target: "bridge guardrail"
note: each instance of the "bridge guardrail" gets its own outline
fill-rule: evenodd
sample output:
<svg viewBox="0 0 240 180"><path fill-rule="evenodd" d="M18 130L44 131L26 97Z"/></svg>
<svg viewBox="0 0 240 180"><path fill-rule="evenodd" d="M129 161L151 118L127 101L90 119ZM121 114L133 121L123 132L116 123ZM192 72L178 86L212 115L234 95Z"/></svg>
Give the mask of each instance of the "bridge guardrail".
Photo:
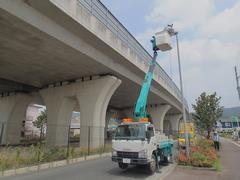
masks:
<svg viewBox="0 0 240 180"><path fill-rule="evenodd" d="M117 37L121 40L124 45L135 52L135 54L142 58L145 62L145 63L149 64L152 58L152 57L146 50L135 38L115 17L99 0L76 0L78 1L78 5L85 8L91 14L95 17L102 23ZM161 77L165 82L169 88L173 90L175 96L181 101L181 93L179 89L174 82L162 68L159 64L157 64L157 68L156 70L158 79ZM188 107L186 99L184 99L184 101L186 109L188 109Z"/></svg>

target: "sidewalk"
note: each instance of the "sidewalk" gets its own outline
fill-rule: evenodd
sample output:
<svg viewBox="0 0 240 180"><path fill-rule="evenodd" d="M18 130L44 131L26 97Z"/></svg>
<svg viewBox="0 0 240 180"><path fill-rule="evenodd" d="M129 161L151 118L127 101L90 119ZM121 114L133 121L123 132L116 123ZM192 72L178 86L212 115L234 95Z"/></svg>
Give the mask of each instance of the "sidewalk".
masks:
<svg viewBox="0 0 240 180"><path fill-rule="evenodd" d="M194 170L180 167L176 167L176 168L171 174L164 178L164 180L240 180L240 147L232 143L228 140L224 139L222 139L222 148L220 152L222 168L222 172L218 172L207 170Z"/></svg>

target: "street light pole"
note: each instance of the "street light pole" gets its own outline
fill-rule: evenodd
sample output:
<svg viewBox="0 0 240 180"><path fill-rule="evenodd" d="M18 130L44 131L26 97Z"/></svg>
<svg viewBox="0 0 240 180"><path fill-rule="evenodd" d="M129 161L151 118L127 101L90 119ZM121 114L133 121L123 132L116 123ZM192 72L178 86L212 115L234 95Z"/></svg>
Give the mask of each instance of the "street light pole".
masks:
<svg viewBox="0 0 240 180"><path fill-rule="evenodd" d="M181 64L180 57L179 44L178 37L178 33L177 31L175 35L176 37L177 48L178 64L179 71L180 85L181 92L182 106L183 117L184 125L185 136L186 148L186 152L188 158L189 156L189 139L187 129L186 114L185 108L184 97L183 86L182 75Z"/></svg>
<svg viewBox="0 0 240 180"><path fill-rule="evenodd" d="M189 144L189 139L187 129L186 115L184 99L183 85L182 76L181 64L180 55L179 45L178 36L178 32L177 32L171 27L174 25L169 25L164 29L168 31L171 36L175 36L176 38L177 49L178 65L179 71L180 85L181 95L182 105L182 109L184 125L185 140L186 144L186 154L188 158L190 153Z"/></svg>
<svg viewBox="0 0 240 180"><path fill-rule="evenodd" d="M234 67L236 79L237 86L237 90L239 97L239 101L240 99L240 87L239 82L240 76L239 76L237 71L237 67L236 66Z"/></svg>

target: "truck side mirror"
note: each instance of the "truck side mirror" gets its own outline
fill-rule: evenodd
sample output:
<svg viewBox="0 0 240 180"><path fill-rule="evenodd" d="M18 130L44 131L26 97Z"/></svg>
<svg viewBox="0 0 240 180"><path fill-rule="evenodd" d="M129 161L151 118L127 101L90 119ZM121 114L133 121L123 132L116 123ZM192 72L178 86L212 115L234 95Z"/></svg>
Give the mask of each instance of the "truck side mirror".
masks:
<svg viewBox="0 0 240 180"><path fill-rule="evenodd" d="M151 138L151 132L150 131L146 131L146 137L149 142Z"/></svg>

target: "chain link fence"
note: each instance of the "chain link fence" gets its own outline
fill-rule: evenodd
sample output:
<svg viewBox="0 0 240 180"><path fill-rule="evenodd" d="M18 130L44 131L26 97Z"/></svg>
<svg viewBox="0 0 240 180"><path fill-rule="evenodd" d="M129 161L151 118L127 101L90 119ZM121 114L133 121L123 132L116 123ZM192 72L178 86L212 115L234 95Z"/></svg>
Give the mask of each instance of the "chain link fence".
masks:
<svg viewBox="0 0 240 180"><path fill-rule="evenodd" d="M24 142L28 145L17 147L9 146L1 147L0 152L2 156L0 156L0 168L3 170L15 167L17 168L22 167L27 165L31 165L54 161L68 159L72 159L81 157L85 158L90 155L100 154L111 152L112 148L112 140L114 137L115 132L115 128L102 127L92 126L81 126L81 129L72 129L68 127L69 129L66 139L63 141L65 145L53 147L55 146L48 147L44 138L40 141L33 136L32 138L28 137L25 137L25 141L31 142L32 144ZM165 130L160 133L174 140L173 142L174 148L174 154L177 158L178 148L178 143L177 139L178 135L178 131L169 131ZM33 144L33 139L37 140ZM67 144L65 141L67 138Z"/></svg>
<svg viewBox="0 0 240 180"><path fill-rule="evenodd" d="M69 129L68 130L67 137L63 137L63 138L67 139L67 143L65 142L60 143L60 144L64 144L66 145L61 145L55 144L59 148L67 148L67 154L69 154L70 149L82 150L86 154L88 155L98 153L111 152L111 147L112 139L114 135L115 130L107 127L91 126L81 126L81 128L75 128L65 127ZM40 144L47 147L46 142L46 134L44 134L41 138L40 135L33 131L32 132L28 131L27 133L23 131L21 135L21 139L20 144L16 144L15 146L28 146Z"/></svg>

